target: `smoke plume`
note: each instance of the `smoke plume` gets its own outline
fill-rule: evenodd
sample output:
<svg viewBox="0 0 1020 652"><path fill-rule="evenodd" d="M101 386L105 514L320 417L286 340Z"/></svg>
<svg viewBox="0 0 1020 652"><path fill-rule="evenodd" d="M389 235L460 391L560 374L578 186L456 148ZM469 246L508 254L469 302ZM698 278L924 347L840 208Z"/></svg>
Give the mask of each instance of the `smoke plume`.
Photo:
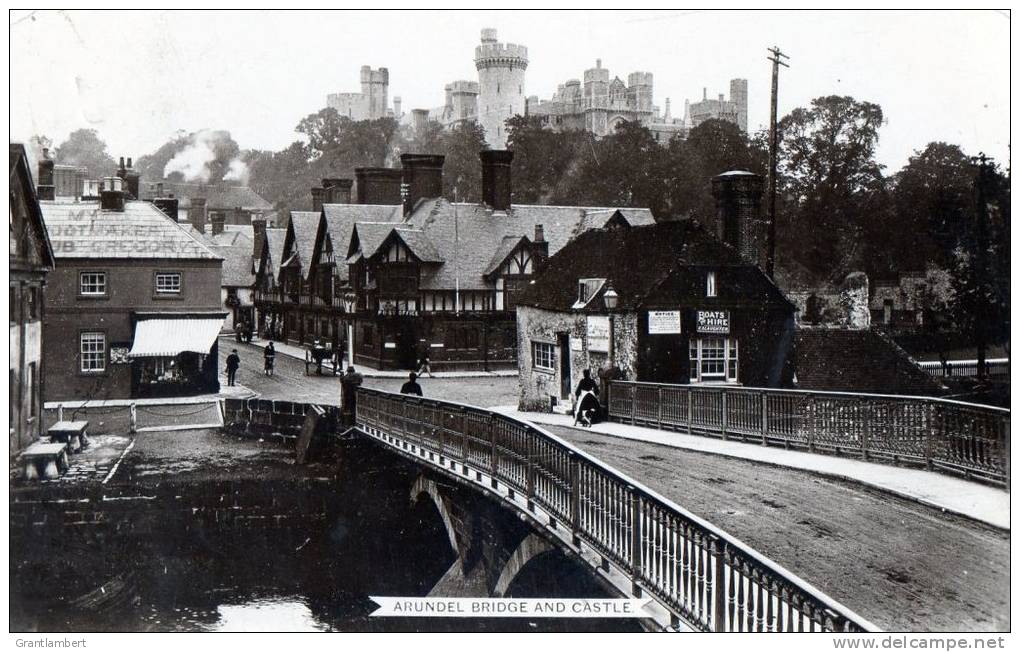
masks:
<svg viewBox="0 0 1020 652"><path fill-rule="evenodd" d="M163 177L168 178L175 173L181 175L186 182L209 183L217 183L222 180L246 183L248 176L247 167L239 157L239 149L228 131L210 130L206 129L191 134L186 144L166 165L163 171Z"/></svg>

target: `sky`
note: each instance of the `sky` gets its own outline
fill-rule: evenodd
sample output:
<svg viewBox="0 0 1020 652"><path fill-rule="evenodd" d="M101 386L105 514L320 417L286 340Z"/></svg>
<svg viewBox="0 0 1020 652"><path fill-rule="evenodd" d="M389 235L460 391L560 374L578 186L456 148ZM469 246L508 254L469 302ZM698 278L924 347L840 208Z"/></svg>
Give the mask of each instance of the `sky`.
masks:
<svg viewBox="0 0 1020 652"><path fill-rule="evenodd" d="M341 12L316 10L293 12L101 11L14 11L10 15L11 78L11 141L26 142L33 134L44 134L58 144L75 128L96 128L113 157L149 154L180 130L228 129L242 149L281 149L299 137L293 130L301 118L324 107L327 93L359 90L359 69L363 64L390 69L390 97L401 95L404 111L442 105L444 84L457 79L478 80L472 58L483 27L496 27L500 40L528 46L525 94L548 98L565 79L578 78L600 58L613 77L643 70L654 74L654 104L663 107L668 96L675 116L682 113L683 101L728 94L730 78L745 77L749 84L749 125L752 131L768 125L771 70L766 49L776 44L791 58L780 73L779 116L824 95L847 95L881 105L885 118L876 156L892 173L915 151L934 139L959 144L971 155L983 151L1004 164L1009 157L1009 12L868 11L864 12L804 11L414 11L408 10Z"/></svg>

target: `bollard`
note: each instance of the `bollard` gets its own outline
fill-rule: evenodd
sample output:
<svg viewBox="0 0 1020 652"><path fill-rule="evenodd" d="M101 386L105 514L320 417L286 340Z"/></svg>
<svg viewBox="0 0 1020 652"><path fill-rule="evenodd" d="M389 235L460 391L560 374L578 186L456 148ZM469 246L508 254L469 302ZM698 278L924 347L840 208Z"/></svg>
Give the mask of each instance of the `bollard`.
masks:
<svg viewBox="0 0 1020 652"><path fill-rule="evenodd" d="M137 431L137 414L136 403L132 402L129 409L130 411L130 425L129 432L134 435Z"/></svg>

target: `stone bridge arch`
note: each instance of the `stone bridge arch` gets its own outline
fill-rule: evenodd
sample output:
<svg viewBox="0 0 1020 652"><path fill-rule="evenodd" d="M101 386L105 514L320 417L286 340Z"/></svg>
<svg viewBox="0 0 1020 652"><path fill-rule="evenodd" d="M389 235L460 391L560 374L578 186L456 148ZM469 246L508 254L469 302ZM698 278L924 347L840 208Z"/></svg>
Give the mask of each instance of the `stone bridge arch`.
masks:
<svg viewBox="0 0 1020 652"><path fill-rule="evenodd" d="M462 548L458 541L457 532L452 521L449 508L435 480L420 473L411 488L409 497L412 505L417 504L425 495L433 502L443 523L451 548L459 559L462 555Z"/></svg>
<svg viewBox="0 0 1020 652"><path fill-rule="evenodd" d="M493 597L503 597L513 581L529 562L541 555L557 550L549 541L535 533L531 533L523 539L507 560L493 588Z"/></svg>

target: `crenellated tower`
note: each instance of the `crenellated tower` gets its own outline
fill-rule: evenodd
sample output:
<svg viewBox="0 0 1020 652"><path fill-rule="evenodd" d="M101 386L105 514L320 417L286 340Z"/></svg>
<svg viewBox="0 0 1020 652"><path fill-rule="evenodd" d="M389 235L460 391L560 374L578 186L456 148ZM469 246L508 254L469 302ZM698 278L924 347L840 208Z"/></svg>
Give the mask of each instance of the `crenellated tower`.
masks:
<svg viewBox="0 0 1020 652"><path fill-rule="evenodd" d="M479 92L477 104L478 120L485 132L488 145L494 149L505 149L506 135L505 121L514 115L524 115L526 110L525 73L528 63L527 48L521 45L498 42L496 29L486 28L481 31L481 44L475 49L475 61L479 79Z"/></svg>

